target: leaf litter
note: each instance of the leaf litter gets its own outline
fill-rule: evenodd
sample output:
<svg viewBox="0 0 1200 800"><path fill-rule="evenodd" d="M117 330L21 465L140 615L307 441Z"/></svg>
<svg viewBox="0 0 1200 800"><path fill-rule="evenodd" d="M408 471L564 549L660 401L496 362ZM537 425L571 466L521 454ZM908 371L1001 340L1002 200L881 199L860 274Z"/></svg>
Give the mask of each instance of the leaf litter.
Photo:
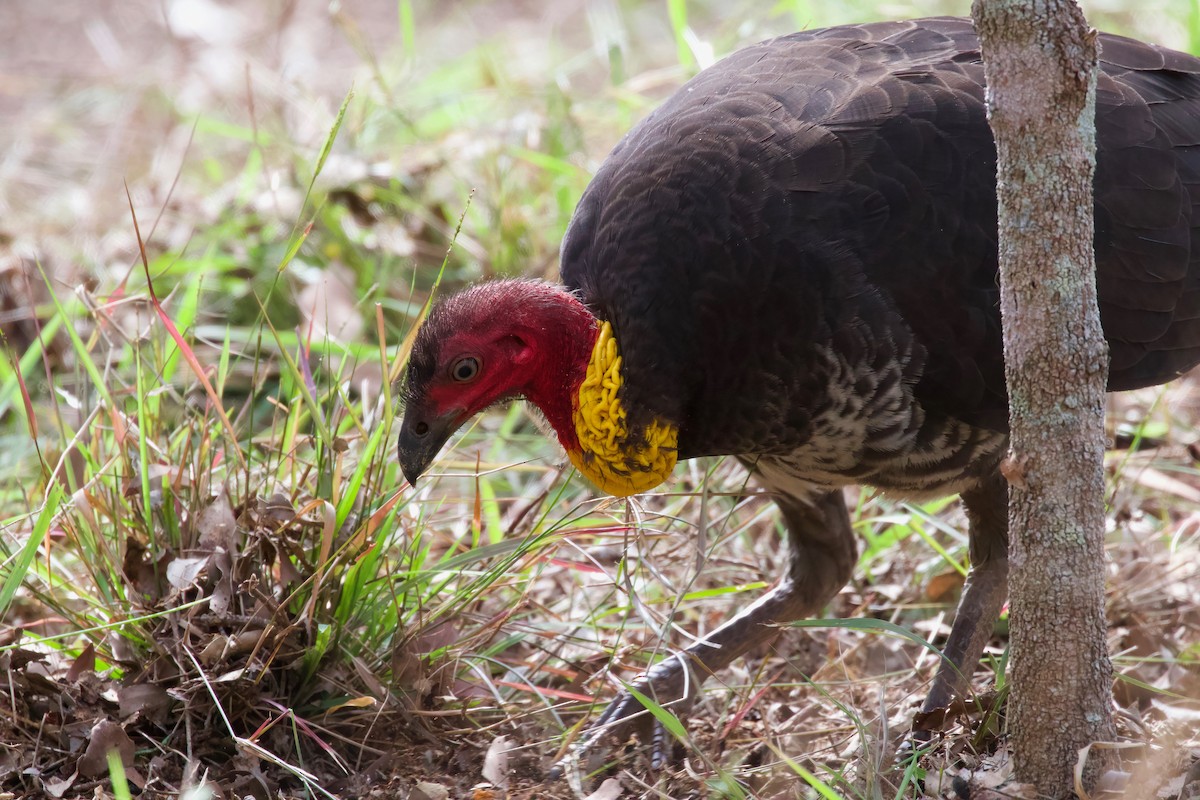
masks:
<svg viewBox="0 0 1200 800"><path fill-rule="evenodd" d="M50 458L74 503L36 550L46 564L68 557L81 536L120 516L120 501L174 521L182 535L173 543L123 529L115 554L121 586L107 586L123 618L89 641L63 648L50 639L106 620L76 602L69 620L32 592L18 594L0 627L0 791L21 797L111 797L106 753L115 750L138 797L173 797L202 785L215 797L590 798L719 796L731 772L743 797L804 797L795 764L846 786L897 788L905 778L893 763L935 664L913 641L846 627L782 630L777 641L711 680L688 732L699 750L650 780L635 755L578 791L540 783L564 729L590 711L578 698L612 693L612 674L635 675L668 623L693 631L713 628L761 589L720 593L773 580L780 542L764 498L722 499L718 514L697 507L696 498L647 497L645 521L632 525L617 506L587 505L588 526L521 563L498 552L466 563L472 569L539 566L511 588L499 581L470 602L399 631L388 651L329 659L327 608L289 602L300 588L322 582L332 561L366 558L374 543L338 552L346 540L305 480L235 479L214 487L187 465L151 462L111 493L87 483L90 425L110 424L124 445L136 441L138 420L109 409L89 423L85 384L59 386L57 415L82 436ZM34 436L49 424L39 370L68 375L80 365L62 333L42 339L47 288L36 276L39 262L90 311L90 335L117 345L146 338L156 304L125 285L138 238L105 201L76 216L79 174L94 169L95 149L79 143L88 124L109 136L104 156L115 165L154 161L131 186L135 206L164 208L162 223L146 226L147 256L187 253L197 226L220 225L241 200L258 218L232 240L230 261L243 264L303 216L303 181L278 159L248 195L232 180L213 190L163 171L190 124L138 101L120 118L102 100L82 105L77 122L63 123L57 99L32 89L26 97L28 139L4 149L18 173L0 204L26 216L6 215L0 234L0 323L12 351L44 350L18 391ZM1111 457L1109 633L1121 677L1116 688L1122 738L1142 746L1119 755L1127 797L1200 797L1200 737L1200 496L1195 435L1200 395L1189 378L1166 392L1113 400L1112 415L1135 423L1166 417L1171 434ZM547 132L515 118L400 153L394 161L332 153L319 187L346 233L376 258L412 258L428 272L442 260L462 186L448 175L473 159L504 160L508 135L537 146ZM935 641L947 631L945 616L920 614L930 604L951 605L962 580L918 541L871 545L906 518L901 509L866 493L847 496L869 541L854 581L831 605L829 617L897 620ZM1006 761L999 680L981 669L974 703L961 702L918 723L935 737L920 761L927 796L1023 796ZM100 58L88 80L134 91L143 69L180 60L183 46L205 49L205 19L240 13L206 1L172 5L174 33L158 28L156 8L102 2L86 23ZM297 340L364 336L363 272L344 242L329 239L327 261L288 276ZM390 507L438 553L469 553L464 540L489 545L482 502L449 476ZM207 56L183 62L180 96L184 104L242 96L248 77L210 68ZM549 468L530 481L500 523L509 543L536 529L562 473ZM254 392L287 370L246 350L224 372L225 391ZM519 240L522 269L552 271L554 244L530 243L519 208L497 208L494 221ZM202 374L216 382L229 328L201 319L191 346ZM622 563L633 569L639 596L615 628L581 624L591 610L615 616L611 578ZM384 372L371 362L335 354L324 365L368 396L379 391ZM476 272L458 264L459 280L494 271L500 248L483 227L468 228L459 249L483 264ZM303 91L339 98L338 58L348 75L362 64L342 50L309 74ZM122 12L151 48L137 71L116 70L134 51L111 31ZM95 275L63 244L78 224L94 230ZM385 196L399 182L429 202L398 221ZM715 467L708 490L736 495L746 479L735 465ZM222 57L235 64L254 42L223 32ZM371 19L331 18L311 9L308 17L378 35ZM22 9L9 37L54 29ZM316 22L289 20L278 33L296 48ZM685 530L719 538L698 576L695 540ZM87 191L106 200L119 196L113 176L101 172ZM390 305L423 300L428 287L388 289ZM27 541L33 530L19 522L0 533L8 546ZM950 506L933 512L948 529L962 530L962 516ZM699 493L704 477L687 466L677 488ZM662 597L713 591L701 602L664 606ZM320 142L313 123L298 119L289 135ZM988 653L1000 664L1006 633L1001 623ZM191 384L183 402L203 406L205 394ZM273 397L282 417L301 401ZM305 359L305 382L311 393L318 381ZM279 430L249 444L267 450ZM179 308L164 290L158 310Z"/></svg>

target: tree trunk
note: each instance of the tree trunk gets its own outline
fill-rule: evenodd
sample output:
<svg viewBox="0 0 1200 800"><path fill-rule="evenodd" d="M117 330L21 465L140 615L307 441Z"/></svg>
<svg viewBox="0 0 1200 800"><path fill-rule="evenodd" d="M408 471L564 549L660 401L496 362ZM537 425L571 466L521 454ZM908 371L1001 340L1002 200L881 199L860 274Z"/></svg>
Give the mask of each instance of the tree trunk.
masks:
<svg viewBox="0 0 1200 800"><path fill-rule="evenodd" d="M999 248L1007 382L1010 400L1011 450L1002 470L1010 483L1011 693L1008 716L1017 780L1035 784L1041 796L1064 797L1073 793L1073 771L1079 750L1095 740L1112 740L1111 695L1112 669L1107 652L1104 607L1104 396L1107 378L1107 348L1100 325L1095 288L1093 195L1096 38L1074 0L974 0L973 13L981 41L988 91L988 111L998 151Z"/></svg>

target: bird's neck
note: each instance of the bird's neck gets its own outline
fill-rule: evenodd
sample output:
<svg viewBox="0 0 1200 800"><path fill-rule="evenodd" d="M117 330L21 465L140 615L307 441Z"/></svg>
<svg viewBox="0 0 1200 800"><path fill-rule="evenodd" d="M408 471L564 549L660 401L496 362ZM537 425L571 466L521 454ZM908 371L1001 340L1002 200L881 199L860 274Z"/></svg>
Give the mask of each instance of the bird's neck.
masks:
<svg viewBox="0 0 1200 800"><path fill-rule="evenodd" d="M523 391L524 396L540 410L567 452L581 449L574 421L575 404L573 399L585 377L589 360L600 330L600 322L575 296L558 287L541 284L555 294L551 300L539 298L525 323L538 343L539 356L536 369L528 379Z"/></svg>
<svg viewBox="0 0 1200 800"><path fill-rule="evenodd" d="M668 422L655 420L637 430L630 430L620 390L624 381L620 348L610 322L598 320L573 296L564 295L571 310L547 332L558 342L550 347L553 368L542 370L527 389L527 398L538 406L556 433L573 464L596 486L611 495L626 496L653 489L670 475L677 460L677 428Z"/></svg>

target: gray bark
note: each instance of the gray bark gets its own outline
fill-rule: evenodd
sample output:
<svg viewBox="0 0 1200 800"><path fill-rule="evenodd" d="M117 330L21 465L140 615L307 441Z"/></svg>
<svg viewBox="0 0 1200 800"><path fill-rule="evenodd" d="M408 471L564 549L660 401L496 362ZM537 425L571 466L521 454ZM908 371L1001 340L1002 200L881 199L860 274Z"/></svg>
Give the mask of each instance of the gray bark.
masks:
<svg viewBox="0 0 1200 800"><path fill-rule="evenodd" d="M1095 158L1096 37L1073 0L974 0L973 13L980 36L988 88L989 117L997 143L1001 294L1012 445L1003 470L1010 483L1011 693L1008 716L1017 780L1035 784L1041 796L1064 797L1074 793L1073 772L1079 750L1094 741L1114 739L1111 711L1112 669L1107 650L1104 610L1104 394L1107 377L1107 347L1100 327L1094 275L1092 182Z"/></svg>

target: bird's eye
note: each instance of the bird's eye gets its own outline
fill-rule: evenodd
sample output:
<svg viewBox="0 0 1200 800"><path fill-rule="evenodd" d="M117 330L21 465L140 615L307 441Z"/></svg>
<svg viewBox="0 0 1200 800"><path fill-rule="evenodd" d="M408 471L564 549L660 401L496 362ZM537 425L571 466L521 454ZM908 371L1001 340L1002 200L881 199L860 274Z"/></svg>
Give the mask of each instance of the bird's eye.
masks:
<svg viewBox="0 0 1200 800"><path fill-rule="evenodd" d="M458 382L468 382L474 379L478 374L480 370L479 361L473 357L464 357L455 361L450 370L450 374L453 379Z"/></svg>

